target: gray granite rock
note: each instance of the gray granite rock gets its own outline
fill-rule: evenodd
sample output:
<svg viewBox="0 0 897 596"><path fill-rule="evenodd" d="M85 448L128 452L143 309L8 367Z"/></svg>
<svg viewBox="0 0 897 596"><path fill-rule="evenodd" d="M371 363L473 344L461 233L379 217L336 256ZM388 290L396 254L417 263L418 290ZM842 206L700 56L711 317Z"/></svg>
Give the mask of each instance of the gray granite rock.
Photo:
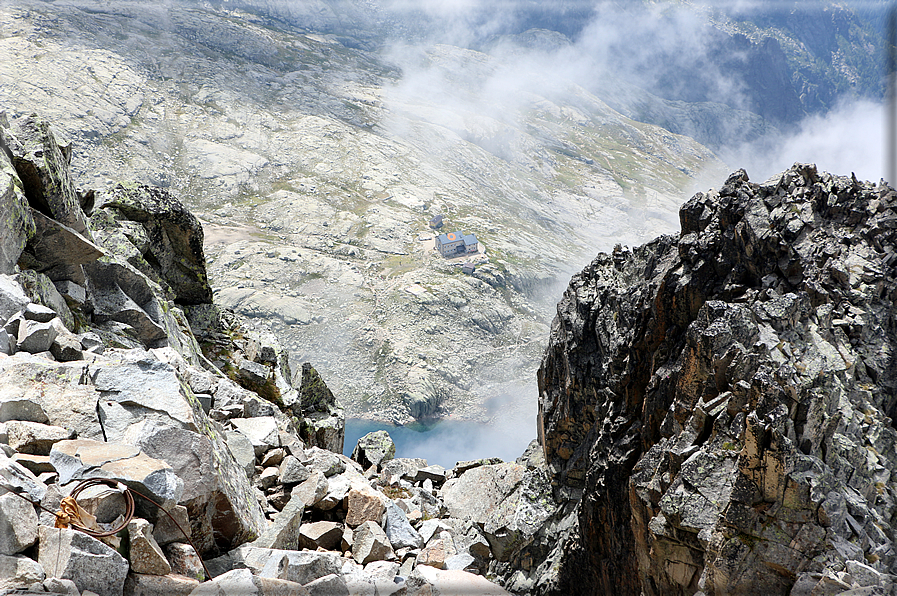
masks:
<svg viewBox="0 0 897 596"><path fill-rule="evenodd" d="M279 482L282 484L295 484L306 480L311 476L311 471L307 468L294 456L290 455L285 458L282 462L279 469Z"/></svg>
<svg viewBox="0 0 897 596"><path fill-rule="evenodd" d="M72 580L68 579L64 579L53 577L45 579L42 583L42 586L47 592L55 594L63 594L71 596L81 596L81 592Z"/></svg>
<svg viewBox="0 0 897 596"><path fill-rule="evenodd" d="M149 456L166 462L184 483L184 487L180 502L192 507L201 507L218 497L219 485L213 461L211 442L207 437L196 432L169 426L153 420L146 420L130 426L122 438L126 445L134 445Z"/></svg>
<svg viewBox="0 0 897 596"><path fill-rule="evenodd" d="M205 572L203 568L201 559L192 546L188 544L179 542L174 542L164 547L164 552L171 566L172 573L188 577L192 579L201 580L205 579Z"/></svg>
<svg viewBox="0 0 897 596"><path fill-rule="evenodd" d="M163 547L173 542L178 542L185 541L192 537L192 530L188 513L187 508L181 505L167 507L166 510L169 515L159 512L156 516L154 524L153 534L154 538L159 545Z"/></svg>
<svg viewBox="0 0 897 596"><path fill-rule="evenodd" d="M57 329L58 333L50 347L50 351L56 361L63 362L69 362L83 360L84 356L80 340L77 336L69 332Z"/></svg>
<svg viewBox="0 0 897 596"><path fill-rule="evenodd" d="M9 458L4 454L0 453L0 486L7 490L14 490L26 496L33 501L41 502L46 495L47 491L47 486L42 482L29 470L19 463Z"/></svg>
<svg viewBox="0 0 897 596"><path fill-rule="evenodd" d="M271 369L262 364L241 358L237 360L236 365L237 375L242 379L251 385L255 385L260 386L265 384L269 379L272 373Z"/></svg>
<svg viewBox="0 0 897 596"><path fill-rule="evenodd" d="M15 453L12 457L13 460L22 465L30 471L40 477L41 474L56 474L55 470L49 460L49 456L33 455L29 454Z"/></svg>
<svg viewBox="0 0 897 596"><path fill-rule="evenodd" d="M128 559L131 571L135 573L154 575L168 575L172 570L162 550L153 537L153 526L145 520L136 518L129 522L127 528L129 539Z"/></svg>
<svg viewBox="0 0 897 596"><path fill-rule="evenodd" d="M501 587L481 576L458 570L440 570L434 567L425 565L416 567L406 582L407 590L412 593L428 592L434 596L452 596L456 594L476 594L480 596L509 596L510 593Z"/></svg>
<svg viewBox="0 0 897 596"><path fill-rule="evenodd" d="M469 519L483 524L513 491L523 478L525 468L515 463L502 463L476 467L464 472L460 477L447 481L442 492L445 504L452 516L461 519Z"/></svg>
<svg viewBox="0 0 897 596"><path fill-rule="evenodd" d="M335 553L308 551L297 551L259 548L252 546L242 546L225 555L207 563L212 573L220 573L237 568L246 568L259 577L280 579L298 583L303 585L325 576L341 573L343 557Z"/></svg>
<svg viewBox="0 0 897 596"><path fill-rule="evenodd" d="M307 445L318 447L342 454L345 432L345 417L341 408L337 405L335 397L319 374L310 363L305 362L292 384L299 392L298 398L292 406L293 413L300 419L300 437Z"/></svg>
<svg viewBox="0 0 897 596"><path fill-rule="evenodd" d="M305 503L301 499L291 498L284 508L275 515L271 523L252 544L254 547L272 549L298 549L300 541L299 532L305 507Z"/></svg>
<svg viewBox="0 0 897 596"><path fill-rule="evenodd" d="M130 426L152 420L162 424L194 431L198 430L194 413L175 370L171 365L159 361L153 354L140 350L130 350L121 353L117 358L95 363L89 367L90 380L102 396L99 402L100 418L106 440L114 442L121 440Z"/></svg>
<svg viewBox="0 0 897 596"><path fill-rule="evenodd" d="M9 143L8 137L11 133L0 125L0 275L6 275L14 272L17 263L29 239L33 236L35 229L31 210L19 177L12 162L4 149ZM0 282L0 320L5 321L11 313L5 313L6 308L3 304L2 280Z"/></svg>
<svg viewBox="0 0 897 596"><path fill-rule="evenodd" d="M14 555L20 553L34 544L37 540L38 524L38 518L34 505L15 494L7 492L0 497L0 555Z"/></svg>
<svg viewBox="0 0 897 596"><path fill-rule="evenodd" d="M4 142L12 155L12 162L18 173L29 201L61 223L72 228L90 240L90 231L70 174L71 147L67 142L59 140L48 122L34 115L15 121Z"/></svg>
<svg viewBox="0 0 897 596"><path fill-rule="evenodd" d="M246 473L247 476L251 476L254 472L256 459L255 453L255 449L250 440L244 433L237 431L228 431L226 434L226 440L228 448L230 452L236 461Z"/></svg>
<svg viewBox="0 0 897 596"><path fill-rule="evenodd" d="M98 325L106 325L113 329L121 329L136 338L144 347L151 348L169 344L171 340L170 332L173 326L160 299L164 295L161 288L132 265L109 256L85 265L84 269L94 309L92 316L94 323Z"/></svg>
<svg viewBox="0 0 897 596"><path fill-rule="evenodd" d="M367 521L353 530L353 536L352 557L360 564L365 565L373 561L393 559L395 554L387 536L378 523L371 521Z"/></svg>
<svg viewBox="0 0 897 596"><path fill-rule="evenodd" d="M278 483L279 473L278 469L275 467L269 467L263 469L256 479L256 486L263 490L268 490Z"/></svg>
<svg viewBox="0 0 897 596"><path fill-rule="evenodd" d="M247 418L266 417L274 417L277 411L275 405L258 397L252 396L243 400L243 417Z"/></svg>
<svg viewBox="0 0 897 596"><path fill-rule="evenodd" d="M120 481L160 502L178 502L183 493L184 481L177 476L169 465L161 460L151 458L134 446L78 439L55 443L50 452L50 460L59 474L61 484L93 477L104 477Z"/></svg>
<svg viewBox="0 0 897 596"><path fill-rule="evenodd" d="M7 355L11 355L15 353L16 349L16 339L11 336L6 330L5 328L0 328L0 353Z"/></svg>
<svg viewBox="0 0 897 596"><path fill-rule="evenodd" d="M124 594L138 596L188 596L201 585L198 580L181 575L173 574L164 576L133 573L128 574L124 586Z"/></svg>
<svg viewBox="0 0 897 596"><path fill-rule="evenodd" d="M574 277L561 302L539 374L540 401L538 426L558 508L542 536L509 548L510 559L536 556L532 591L600 593L838 593L854 587L843 572L850 565L863 565L887 576L897 562L892 538L897 501L887 479L895 468L894 397L897 383L892 355L897 349L894 313L897 192L893 188L826 174L807 164L799 164L761 184L752 183L744 171L735 172L716 190L696 194L680 210L681 233L630 250L619 246L610 254L601 254Z"/></svg>
<svg viewBox="0 0 897 596"><path fill-rule="evenodd" d="M70 280L55 280L54 283L58 292L73 308L81 306L85 303L87 298L86 287L83 285Z"/></svg>
<svg viewBox="0 0 897 596"><path fill-rule="evenodd" d="M82 591L89 590L101 596L121 596L124 584L129 568L128 561L113 549L98 540L79 531L40 526L39 536L38 561L48 576L72 580Z"/></svg>
<svg viewBox="0 0 897 596"><path fill-rule="evenodd" d="M394 549L406 547L413 548L420 548L424 546L424 541L420 534L413 528L404 512L393 502L389 501L386 505L384 529L388 538Z"/></svg>
<svg viewBox="0 0 897 596"><path fill-rule="evenodd" d="M323 473L313 469L308 479L295 486L291 491L292 499L297 499L303 503L307 507L311 507L316 505L328 494L329 488L329 483Z"/></svg>
<svg viewBox="0 0 897 596"><path fill-rule="evenodd" d="M82 348L86 351L98 354L103 354L105 347L101 337L97 334L93 332L86 332L78 335Z"/></svg>
<svg viewBox="0 0 897 596"><path fill-rule="evenodd" d="M39 563L23 555L6 555L0 554L0 591L25 590L43 581L46 576L44 569Z"/></svg>
<svg viewBox="0 0 897 596"><path fill-rule="evenodd" d="M393 479L398 480L402 479L415 480L419 470L427 466L427 460L419 458L396 458L388 461L383 464L380 476L384 483L388 485L392 483Z"/></svg>
<svg viewBox="0 0 897 596"><path fill-rule="evenodd" d="M142 248L147 260L151 260L161 282L169 288L178 303L187 304L212 303L212 292L207 279L205 259L203 249L203 229L195 216L186 209L182 203L167 190L143 185L119 185L102 193L97 199L97 209L111 213L118 219L139 224L143 229L146 244Z"/></svg>
<svg viewBox="0 0 897 596"><path fill-rule="evenodd" d="M31 302L46 306L53 310L60 319L66 329L71 331L75 330L75 318L65 299L58 291L53 280L48 274L54 274L52 270L45 274L31 269L23 269L18 276L19 282L28 295ZM80 278L80 267L73 275Z"/></svg>
<svg viewBox="0 0 897 596"><path fill-rule="evenodd" d="M258 418L235 418L230 421L238 431L244 434L250 441L254 448L256 457L258 457L270 449L275 448L280 446L280 437L276 419L273 417L260 417Z"/></svg>
<svg viewBox="0 0 897 596"><path fill-rule="evenodd" d="M75 433L70 429L33 422L10 420L6 425L8 437L8 444L19 453L48 456L53 443L74 438Z"/></svg>
<svg viewBox="0 0 897 596"><path fill-rule="evenodd" d="M41 304L30 303L22 310L22 315L26 320L33 321L40 323L48 323L52 320L57 317L57 313L53 309Z"/></svg>
<svg viewBox="0 0 897 596"><path fill-rule="evenodd" d="M476 560L474 556L467 553L460 553L450 557L445 560L445 569L450 570L459 570L471 572L476 572L477 570Z"/></svg>
<svg viewBox="0 0 897 596"><path fill-rule="evenodd" d="M303 549L316 550L319 548L326 550L337 550L340 544L343 532L343 526L335 522L327 521L320 521L302 524L299 530L299 547Z"/></svg>
<svg viewBox="0 0 897 596"><path fill-rule="evenodd" d="M69 226L48 217L36 210L31 210L36 229L35 233L28 245L28 250L36 260L37 270L44 271L62 266L69 267L80 265L94 261L104 254L102 250L88 238ZM83 274L74 273L78 278L82 278Z"/></svg>
<svg viewBox="0 0 897 596"><path fill-rule="evenodd" d="M415 478L419 482L424 482L429 479L433 484L438 486L443 484L446 480L447 476L447 472L442 466L436 465L431 465L419 469Z"/></svg>
<svg viewBox="0 0 897 596"><path fill-rule="evenodd" d="M365 470L373 465L379 470L381 465L395 456L395 445L387 431L380 430L372 432L365 435L359 439L352 453L351 458L359 463Z"/></svg>
<svg viewBox="0 0 897 596"><path fill-rule="evenodd" d="M103 431L97 415L98 393L94 387L82 382L86 372L86 363L60 363L50 362L24 354L19 355L0 361L0 420L13 420L28 421L69 428L76 432L79 438L103 440Z"/></svg>
<svg viewBox="0 0 897 596"><path fill-rule="evenodd" d="M17 341L17 351L28 352L34 354L49 351L58 333L56 326L49 322L43 323L25 319L19 326Z"/></svg>
<svg viewBox="0 0 897 596"><path fill-rule="evenodd" d="M0 274L0 324L5 324L13 315L22 310L30 301L28 297L14 276L6 274Z"/></svg>
<svg viewBox="0 0 897 596"><path fill-rule="evenodd" d="M438 536L439 533L443 531L453 531L452 526L448 525L445 520L437 519L429 519L422 522L419 527L418 530L425 543L429 543L434 536Z"/></svg>
<svg viewBox="0 0 897 596"><path fill-rule="evenodd" d="M235 569L218 576L208 582L198 585L190 594L190 596L248 596L259 595L260 591L256 584L256 579L248 569Z"/></svg>
<svg viewBox="0 0 897 596"><path fill-rule="evenodd" d="M305 450L305 458L301 461L305 466L312 470L316 470L322 472L327 478L341 474L346 470L346 464L340 459L336 453L328 450L316 447L312 447Z"/></svg>
<svg viewBox="0 0 897 596"><path fill-rule="evenodd" d="M350 593L345 581L339 574L331 574L308 583L304 586L309 592L310 596L349 596Z"/></svg>

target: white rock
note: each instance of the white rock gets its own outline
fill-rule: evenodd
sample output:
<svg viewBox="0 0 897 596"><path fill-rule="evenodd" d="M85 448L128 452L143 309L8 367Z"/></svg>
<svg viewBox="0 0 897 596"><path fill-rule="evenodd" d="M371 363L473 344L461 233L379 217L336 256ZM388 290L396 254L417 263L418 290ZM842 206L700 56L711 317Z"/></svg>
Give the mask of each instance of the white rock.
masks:
<svg viewBox="0 0 897 596"><path fill-rule="evenodd" d="M128 561L112 548L92 537L79 531L40 526L39 535L38 561L49 576L65 579L71 579L82 590L90 590L101 596L121 596L125 579L129 569Z"/></svg>
<svg viewBox="0 0 897 596"><path fill-rule="evenodd" d="M35 543L37 539L38 527L38 517L33 505L21 497L11 493L0 496L0 554L7 555L14 555L23 551Z"/></svg>
<svg viewBox="0 0 897 596"><path fill-rule="evenodd" d="M58 426L25 421L11 420L7 422L8 444L19 453L38 455L48 455L53 444L62 440L72 439L74 435L72 430Z"/></svg>
<svg viewBox="0 0 897 596"><path fill-rule="evenodd" d="M511 596L511 594L499 586L478 575L463 571L453 570L440 570L430 566L422 565L415 568L407 582L409 586L422 586L427 584L431 586L433 596L453 596L459 594L477 594L477 596Z"/></svg>
<svg viewBox="0 0 897 596"><path fill-rule="evenodd" d="M275 417L259 417L257 418L235 418L230 421L238 431L245 435L253 445L255 452L257 458L268 450L280 446L280 442L279 433Z"/></svg>
<svg viewBox="0 0 897 596"><path fill-rule="evenodd" d="M34 584L43 581L46 575L42 566L37 562L22 555L0 555L0 590L12 590L28 588Z"/></svg>

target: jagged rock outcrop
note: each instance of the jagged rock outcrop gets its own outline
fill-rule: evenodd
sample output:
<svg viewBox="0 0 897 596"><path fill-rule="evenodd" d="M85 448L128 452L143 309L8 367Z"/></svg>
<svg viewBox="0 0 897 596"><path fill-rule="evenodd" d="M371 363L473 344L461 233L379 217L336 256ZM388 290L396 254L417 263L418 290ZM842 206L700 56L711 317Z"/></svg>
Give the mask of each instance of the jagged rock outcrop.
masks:
<svg viewBox="0 0 897 596"><path fill-rule="evenodd" d="M7 275L12 272L27 242L34 234L35 226L21 181L12 162L13 157L7 146L5 134L0 133L0 235L4 240L0 245L0 274ZM0 131L7 123L4 116L0 122Z"/></svg>
<svg viewBox="0 0 897 596"><path fill-rule="evenodd" d="M299 387L299 398L292 406L293 413L302 420L300 431L302 439L309 444L337 452L342 452L344 442L345 416L341 407L337 405L335 397L321 378L319 374L310 363L304 363L301 372L301 379L298 383Z"/></svg>
<svg viewBox="0 0 897 596"><path fill-rule="evenodd" d="M128 261L147 275L158 276L154 280L166 289L166 294L179 304L200 304L212 302L212 291L207 280L203 243L203 230L195 216L165 190L144 185L128 185L118 184L107 192L102 192L94 199L100 209L91 221L94 227L103 227L108 235L118 234L120 239L130 243L129 250L136 252Z"/></svg>
<svg viewBox="0 0 897 596"><path fill-rule="evenodd" d="M751 183L743 170L731 175L719 190L697 194L680 209L681 235L599 256L572 280L560 304L539 376L539 431L558 499L577 504L558 546L530 576L539 594L740 594L821 595L861 588L864 594L892 594L897 577L897 483L897 369L894 358L897 351L897 192L891 188L818 172L814 165L798 165L763 184Z"/></svg>
<svg viewBox="0 0 897 596"><path fill-rule="evenodd" d="M386 431L377 431L366 434L359 439L350 457L359 463L365 470L373 465L378 467L395 457L395 445L389 435Z"/></svg>

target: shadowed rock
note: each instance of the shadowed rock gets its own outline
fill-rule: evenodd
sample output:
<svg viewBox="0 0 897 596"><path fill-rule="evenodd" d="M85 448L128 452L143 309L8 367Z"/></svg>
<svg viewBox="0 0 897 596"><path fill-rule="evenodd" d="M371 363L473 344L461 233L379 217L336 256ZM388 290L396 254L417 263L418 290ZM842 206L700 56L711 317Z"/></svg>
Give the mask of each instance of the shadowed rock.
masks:
<svg viewBox="0 0 897 596"><path fill-rule="evenodd" d="M302 366L298 400L292 406L293 414L300 418L300 438L311 446L316 446L339 453L343 451L345 428L345 419L342 409L336 403L335 397L312 365L306 362Z"/></svg>
<svg viewBox="0 0 897 596"><path fill-rule="evenodd" d="M897 331L892 322L897 286L893 273L897 260L897 193L892 188L821 173L812 165L798 164L764 184L751 183L743 170L732 174L718 191L697 194L680 209L681 235L599 256L573 279L560 304L539 376L539 435L555 485L555 498L577 504L568 536L532 575L540 593L693 594L807 594L852 562L871 566L880 577L861 587L883 589L897 559L892 540L897 503L892 487L877 480L897 465L893 445L897 437L892 421L897 410Z"/></svg>
<svg viewBox="0 0 897 596"><path fill-rule="evenodd" d="M212 292L207 280L205 259L203 249L203 230L198 220L175 198L163 189L142 185L119 185L97 197L97 208L114 211L119 218L140 224L144 232L139 248L143 258L150 264L164 283L171 289L175 302L182 304L212 303Z"/></svg>
<svg viewBox="0 0 897 596"><path fill-rule="evenodd" d="M72 267L94 261L103 255L103 251L93 242L72 228L53 219L36 210L32 210L32 216L35 223L35 232L28 244L28 251L33 255L36 265L35 269L39 271L46 271L61 266ZM77 276L83 281L83 273Z"/></svg>

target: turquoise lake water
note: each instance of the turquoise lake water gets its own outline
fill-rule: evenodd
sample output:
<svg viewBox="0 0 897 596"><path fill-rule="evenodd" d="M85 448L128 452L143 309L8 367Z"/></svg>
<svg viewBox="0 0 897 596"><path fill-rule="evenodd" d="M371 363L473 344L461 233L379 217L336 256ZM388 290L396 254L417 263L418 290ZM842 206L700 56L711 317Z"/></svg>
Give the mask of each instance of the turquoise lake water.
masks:
<svg viewBox="0 0 897 596"><path fill-rule="evenodd" d="M426 459L429 464L438 464L450 470L458 461L493 457L498 457L505 461L512 461L518 457L535 436L535 425L531 422L530 429L464 421L443 420L428 426L418 423L405 426L397 426L386 423L355 419L348 419L346 423L344 454L350 456L359 438L370 432L386 429L396 446L396 457L416 457Z"/></svg>

